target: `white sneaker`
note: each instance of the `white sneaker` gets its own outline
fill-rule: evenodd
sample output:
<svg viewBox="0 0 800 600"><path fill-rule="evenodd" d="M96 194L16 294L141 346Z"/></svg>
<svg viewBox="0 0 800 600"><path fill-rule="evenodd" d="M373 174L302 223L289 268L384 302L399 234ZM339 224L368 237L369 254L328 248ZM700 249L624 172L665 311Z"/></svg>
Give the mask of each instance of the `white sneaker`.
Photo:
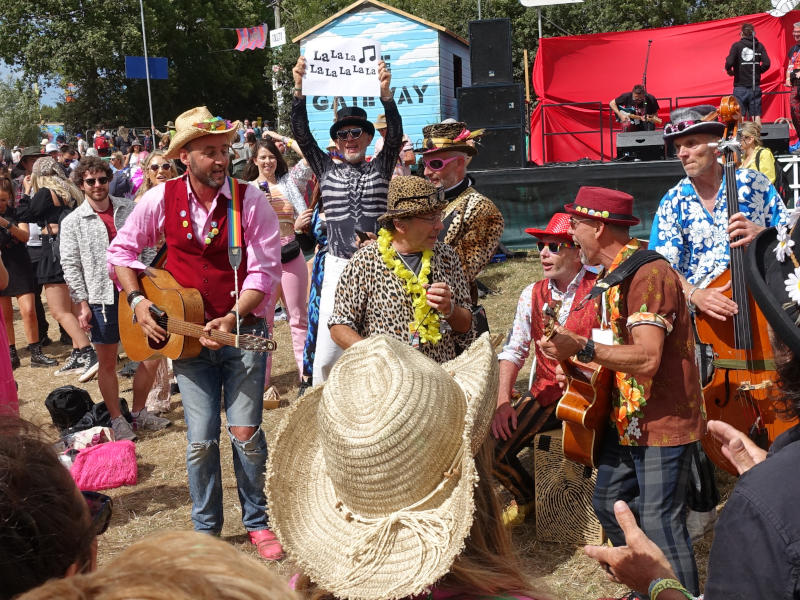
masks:
<svg viewBox="0 0 800 600"><path fill-rule="evenodd" d="M137 415L133 415L133 426L138 431L155 431L163 429L170 426L172 424L170 420L165 418L160 417L150 412L145 407Z"/></svg>
<svg viewBox="0 0 800 600"><path fill-rule="evenodd" d="M112 420L111 424L114 435L116 441L127 440L132 441L136 441L137 437L132 428L124 416L120 415L120 416Z"/></svg>

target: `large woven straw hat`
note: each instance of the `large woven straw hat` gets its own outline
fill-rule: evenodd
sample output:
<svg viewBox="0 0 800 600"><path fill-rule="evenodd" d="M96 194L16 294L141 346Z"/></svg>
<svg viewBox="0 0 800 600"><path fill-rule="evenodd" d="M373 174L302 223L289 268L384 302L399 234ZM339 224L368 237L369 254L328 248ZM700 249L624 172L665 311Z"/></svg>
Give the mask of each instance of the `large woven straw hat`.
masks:
<svg viewBox="0 0 800 600"><path fill-rule="evenodd" d="M175 133L171 139L169 147L164 157L168 159L178 158L180 149L194 139L208 135L226 135L230 140L237 135L238 128L241 126L239 121L232 122L213 116L206 106L191 108L177 117L175 125Z"/></svg>
<svg viewBox="0 0 800 600"><path fill-rule="evenodd" d="M473 491L477 478L473 454L481 445L493 416L498 381L497 360L487 334L482 336L459 359L440 365L396 338L381 335L358 342L341 355L324 386L313 388L289 410L279 426L275 443L271 445L267 479L270 521L287 554L317 585L338 597L359 600L395 599L419 594L447 573L463 548L472 523L474 507Z"/></svg>

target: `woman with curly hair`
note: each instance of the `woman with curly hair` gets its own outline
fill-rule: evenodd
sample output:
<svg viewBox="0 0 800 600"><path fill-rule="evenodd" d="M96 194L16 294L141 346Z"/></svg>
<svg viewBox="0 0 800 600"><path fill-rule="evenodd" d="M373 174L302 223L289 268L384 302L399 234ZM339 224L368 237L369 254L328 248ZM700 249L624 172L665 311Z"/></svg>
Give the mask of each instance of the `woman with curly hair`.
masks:
<svg viewBox="0 0 800 600"><path fill-rule="evenodd" d="M83 194L67 177L52 157L41 157L34 163L30 181L25 183L25 195L17 210L19 222L37 222L42 228L42 256L37 268L37 280L44 285L45 294L50 312L72 339L73 348L63 367L54 373L58 375L81 372L80 381L87 381L96 375L98 368L97 356L85 331L80 327L61 266L58 235L61 220L83 201Z"/></svg>

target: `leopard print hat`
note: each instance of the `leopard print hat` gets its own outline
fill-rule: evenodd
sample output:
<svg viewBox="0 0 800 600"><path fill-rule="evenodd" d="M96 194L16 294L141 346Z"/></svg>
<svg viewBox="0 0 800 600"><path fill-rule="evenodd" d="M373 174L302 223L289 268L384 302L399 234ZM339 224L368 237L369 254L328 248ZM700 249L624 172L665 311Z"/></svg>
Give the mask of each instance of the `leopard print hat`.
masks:
<svg viewBox="0 0 800 600"><path fill-rule="evenodd" d="M405 218L428 213L444 209L447 203L444 197L444 192L425 179L417 176L397 176L391 180L388 192L387 212L378 219L383 222L396 218Z"/></svg>

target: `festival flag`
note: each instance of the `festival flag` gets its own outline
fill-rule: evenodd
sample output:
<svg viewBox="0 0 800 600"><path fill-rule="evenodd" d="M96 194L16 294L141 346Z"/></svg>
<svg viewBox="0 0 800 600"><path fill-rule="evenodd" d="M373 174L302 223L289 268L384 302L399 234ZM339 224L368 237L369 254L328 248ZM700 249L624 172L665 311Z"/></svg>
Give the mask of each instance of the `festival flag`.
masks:
<svg viewBox="0 0 800 600"><path fill-rule="evenodd" d="M259 31L259 35L260 37L259 42L257 46L260 49L265 49L266 45L268 33L268 24L263 24L258 27Z"/></svg>
<svg viewBox="0 0 800 600"><path fill-rule="evenodd" d="M238 42L234 50L243 51L248 48L249 42L249 32L248 28L238 28L236 29L238 40Z"/></svg>

